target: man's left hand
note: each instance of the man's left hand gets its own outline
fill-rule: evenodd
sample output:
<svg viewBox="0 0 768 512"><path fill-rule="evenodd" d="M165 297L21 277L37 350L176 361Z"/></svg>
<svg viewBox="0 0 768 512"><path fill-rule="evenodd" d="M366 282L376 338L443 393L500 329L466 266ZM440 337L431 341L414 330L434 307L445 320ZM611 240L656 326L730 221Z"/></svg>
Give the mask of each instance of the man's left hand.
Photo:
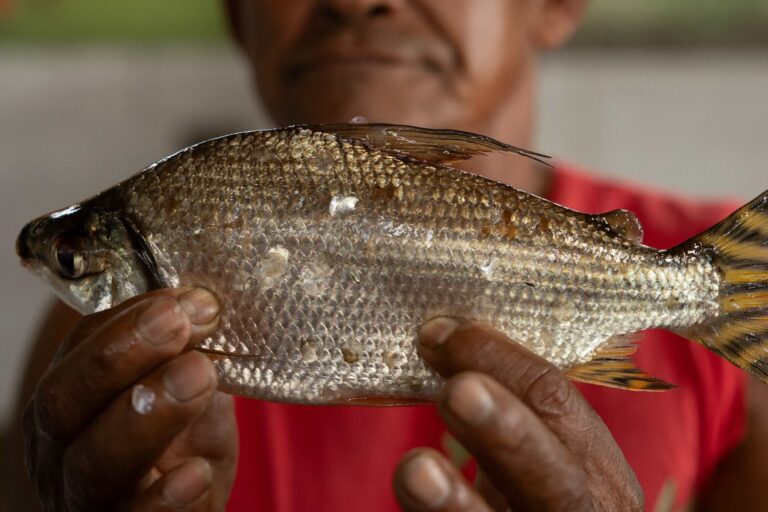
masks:
<svg viewBox="0 0 768 512"><path fill-rule="evenodd" d="M476 486L470 485L444 457L433 450L417 449L406 455L398 466L394 478L395 491L401 507L407 511L505 510L522 511L571 511L604 510L643 511L644 505L642 489L606 426L578 391L556 367L512 341L501 333L481 324L438 317L422 326L419 334L420 352L427 362L448 380L437 401L438 409L452 435L476 458L480 470Z"/></svg>

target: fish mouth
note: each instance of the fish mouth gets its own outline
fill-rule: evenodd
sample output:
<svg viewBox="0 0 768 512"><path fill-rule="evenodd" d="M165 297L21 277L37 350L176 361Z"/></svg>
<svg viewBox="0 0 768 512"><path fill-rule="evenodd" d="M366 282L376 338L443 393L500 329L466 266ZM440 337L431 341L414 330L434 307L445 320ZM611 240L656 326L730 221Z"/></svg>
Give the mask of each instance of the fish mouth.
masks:
<svg viewBox="0 0 768 512"><path fill-rule="evenodd" d="M29 240L30 234L33 228L32 222L23 227L16 240L16 252L20 259L22 265L26 268L30 268L34 259L34 255L29 245Z"/></svg>

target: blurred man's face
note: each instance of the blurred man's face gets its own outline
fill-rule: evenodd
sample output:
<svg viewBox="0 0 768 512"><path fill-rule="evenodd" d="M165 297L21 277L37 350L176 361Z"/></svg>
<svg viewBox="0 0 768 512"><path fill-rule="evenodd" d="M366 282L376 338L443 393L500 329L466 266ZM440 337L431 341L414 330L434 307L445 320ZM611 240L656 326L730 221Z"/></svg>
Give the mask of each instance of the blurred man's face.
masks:
<svg viewBox="0 0 768 512"><path fill-rule="evenodd" d="M533 56L528 29L536 1L516 0L230 0L231 12L241 40L254 67L261 97L277 124L309 122L344 122L362 115L370 121L393 122L427 126L471 128L517 90L531 66Z"/></svg>

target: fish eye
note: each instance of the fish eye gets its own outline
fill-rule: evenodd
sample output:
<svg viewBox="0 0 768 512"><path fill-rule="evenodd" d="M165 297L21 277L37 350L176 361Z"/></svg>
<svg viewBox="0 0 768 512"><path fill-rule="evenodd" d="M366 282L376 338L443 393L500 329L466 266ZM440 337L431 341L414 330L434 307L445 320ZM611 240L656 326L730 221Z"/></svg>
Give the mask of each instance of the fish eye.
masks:
<svg viewBox="0 0 768 512"><path fill-rule="evenodd" d="M77 279L85 275L87 268L86 254L81 240L70 236L60 235L55 241L53 245L53 254L57 272L63 277L69 279Z"/></svg>

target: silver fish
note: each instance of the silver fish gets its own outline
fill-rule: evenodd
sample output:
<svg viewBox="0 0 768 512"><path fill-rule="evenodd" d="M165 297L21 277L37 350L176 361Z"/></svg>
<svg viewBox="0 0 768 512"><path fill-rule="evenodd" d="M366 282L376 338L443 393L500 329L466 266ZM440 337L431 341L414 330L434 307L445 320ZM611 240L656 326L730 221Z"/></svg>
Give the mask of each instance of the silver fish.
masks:
<svg viewBox="0 0 768 512"><path fill-rule="evenodd" d="M150 289L194 285L209 288L223 304L219 330L196 347L215 361L223 390L262 399L307 403L334 403L377 398L391 402L429 399L439 391L443 381L418 356L415 345L416 327L433 316L448 315L488 322L578 380L629 389L666 389L669 385L640 371L630 362L629 334L661 326L692 338L762 379L768 378L768 192L760 196L709 231L673 249L661 251L641 245L642 229L632 213L621 210L595 216L579 213L497 182L451 168L448 163L491 151L509 151L538 159L539 155L483 137L462 132L389 125L353 124L296 127L231 135L198 144L154 164L129 179L86 201L31 221L18 237L17 250L25 265L48 280L62 299L83 314L103 310Z"/></svg>

